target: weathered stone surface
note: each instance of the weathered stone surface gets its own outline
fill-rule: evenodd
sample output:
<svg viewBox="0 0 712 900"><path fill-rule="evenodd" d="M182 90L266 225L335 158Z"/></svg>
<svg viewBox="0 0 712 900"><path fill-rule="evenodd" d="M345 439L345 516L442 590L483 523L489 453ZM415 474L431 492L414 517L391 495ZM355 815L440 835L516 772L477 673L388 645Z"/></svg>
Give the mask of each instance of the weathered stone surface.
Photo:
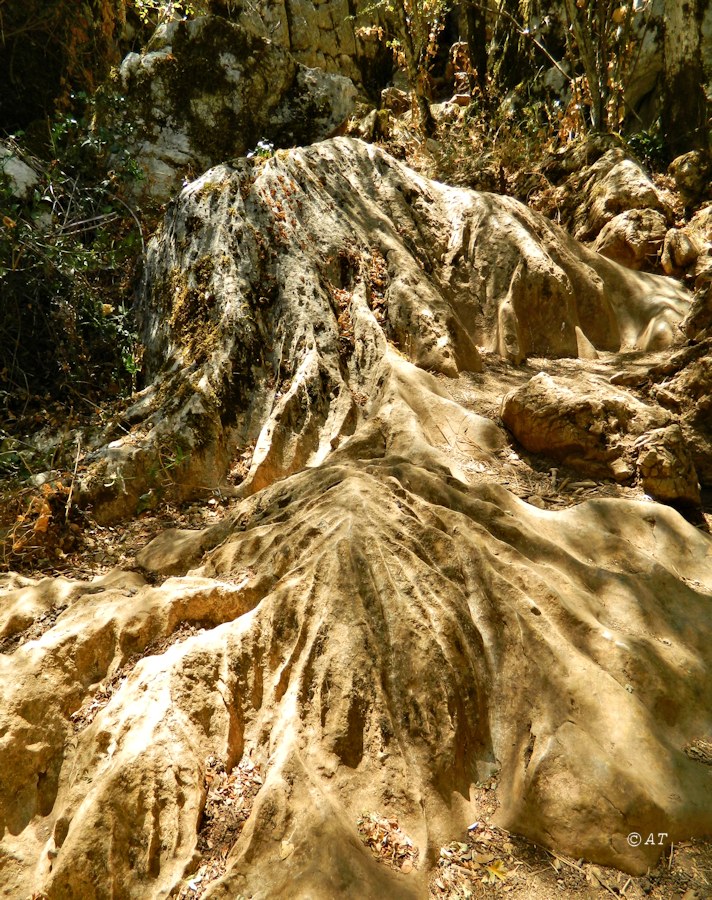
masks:
<svg viewBox="0 0 712 900"><path fill-rule="evenodd" d="M595 250L623 265L636 270L655 264L665 241L667 226L665 215L652 209L634 209L618 214L605 225L599 233L593 245Z"/></svg>
<svg viewBox="0 0 712 900"><path fill-rule="evenodd" d="M601 380L580 376L575 381L569 382L540 373L523 386L509 393L504 399L501 413L503 421L519 442L529 451L546 455L590 475L612 478L622 482L631 480L635 471L633 463L633 441L649 430L665 425L670 419L669 414L656 406L649 406L637 400L631 395Z"/></svg>
<svg viewBox="0 0 712 900"><path fill-rule="evenodd" d="M497 419L496 400L463 400L487 389L484 358L508 385L525 376L517 362L526 354L549 354L564 368L579 351L597 368L611 350L666 346L689 305L689 294L670 280L630 271L582 247L548 221L507 198L455 189L424 179L372 145L338 139L210 170L176 196L147 252L139 311L149 383L122 418L130 433L102 448L75 490L99 515L131 512L164 466L185 494L219 487L235 504L223 522L203 531L167 530L137 554L134 571L87 583L0 576L0 882L9 896L158 898L181 895L203 858L199 836L214 759L230 771L247 752L264 779L248 819L204 897L425 897L440 847L474 820L472 786L498 772L499 823L556 850L641 873L655 862L661 848L627 843L630 831L666 830L674 841L712 829L712 786L706 768L683 751L712 728L712 649L708 612L712 575L711 538L656 503L595 500L556 512L526 504L496 482L516 455ZM614 478L635 475L627 441L672 420L595 377L549 392L545 379L534 379L541 408L552 396L548 439ZM371 857L355 826L365 808L396 816L420 853L411 873L393 873ZM559 403L569 389L569 420Z"/></svg>
<svg viewBox="0 0 712 900"><path fill-rule="evenodd" d="M82 482L80 496L91 499L102 516L125 514L151 486L148 478L160 446L170 459L177 457L174 434L182 437L178 482L184 491L223 483L233 455L253 441L254 453L242 490L253 490L306 465L319 464L333 447L386 402L376 384L387 384L392 365L383 351L390 340L416 366L449 376L481 367L479 346L518 363L529 355L594 357L596 350L666 347L674 339L676 326L689 307L689 294L672 280L630 271L584 248L551 223L510 198L453 188L423 179L376 148L343 137L307 148L212 170L186 187L176 200L148 254L140 315L147 373L153 384L128 416L143 423L141 432L101 450L98 463Z"/></svg>
<svg viewBox="0 0 712 900"><path fill-rule="evenodd" d="M630 210L656 210L667 218L670 214L669 208L661 194L641 167L633 160L625 158L623 151L615 148L608 151L589 168L573 176L569 189L581 191L580 204L573 221L573 231L578 240L593 240L604 226L620 213Z"/></svg>
<svg viewBox="0 0 712 900"><path fill-rule="evenodd" d="M639 449L637 466L643 489L654 499L664 502L678 502L682 504L698 505L700 501L700 488L697 475L687 443L679 424L648 432L638 444Z"/></svg>
<svg viewBox="0 0 712 900"><path fill-rule="evenodd" d="M680 417L688 449L702 485L712 486L712 339L709 326L704 324L709 318L709 288L699 294L699 304L695 308L694 318L690 320L690 329L693 333L693 344L674 353L669 360L651 370L651 379L658 385L663 386L665 394L673 398Z"/></svg>
<svg viewBox="0 0 712 900"><path fill-rule="evenodd" d="M696 292L691 308L682 325L684 332L690 340L703 340L706 334L712 333L712 284L708 284Z"/></svg>
<svg viewBox="0 0 712 900"><path fill-rule="evenodd" d="M677 157L669 165L669 173L673 178L677 187L686 203L698 201L709 188L710 175L712 171L708 157L700 151L694 150Z"/></svg>
<svg viewBox="0 0 712 900"><path fill-rule="evenodd" d="M163 201L177 189L187 172L195 175L216 164L252 151L262 139L282 147L326 138L346 120L353 110L356 94L353 83L344 76L303 68L286 50L261 35L219 17L209 16L189 21L174 21L160 26L145 53L130 53L121 65L115 85L108 85L98 121L110 123L118 132L127 132L127 148L147 178L136 187Z"/></svg>
<svg viewBox="0 0 712 900"><path fill-rule="evenodd" d="M221 526L175 540L171 561L176 576L155 587L129 582L78 584L3 577L2 606L58 610L48 631L0 656L1 716L0 869L8 896L100 897L110 884L128 898L159 898L180 890L195 870L197 833L206 796L207 760L216 757L230 770L246 751L260 764L265 779L247 825L228 855L225 873L208 886L207 895L423 897L439 845L473 822L469 786L498 770L501 824L563 852L644 873L660 849L629 846L628 833L665 830L674 842L711 827L712 788L706 767L685 756L683 748L710 728L712 644L707 616L712 579L710 539L671 510L649 503L595 500L558 513L533 508L493 483L470 486L446 475L437 454L421 442L413 463L410 435L391 449L393 431L383 416L317 468L306 470L242 501ZM423 862L409 875L395 875L374 860L358 838L355 822L364 809L389 811L413 839ZM164 645L180 623L192 630ZM195 544L204 554L199 568L182 575L195 564ZM294 851L280 858L281 841L291 842ZM172 539L161 538L163 559Z"/></svg>
<svg viewBox="0 0 712 900"><path fill-rule="evenodd" d="M681 229L671 229L666 232L661 260L663 270L669 275L687 268L697 261L702 247L693 232Z"/></svg>
<svg viewBox="0 0 712 900"><path fill-rule="evenodd" d="M12 146L0 141L0 184L5 178L14 197L25 201L40 181L36 171L18 156L16 149Z"/></svg>

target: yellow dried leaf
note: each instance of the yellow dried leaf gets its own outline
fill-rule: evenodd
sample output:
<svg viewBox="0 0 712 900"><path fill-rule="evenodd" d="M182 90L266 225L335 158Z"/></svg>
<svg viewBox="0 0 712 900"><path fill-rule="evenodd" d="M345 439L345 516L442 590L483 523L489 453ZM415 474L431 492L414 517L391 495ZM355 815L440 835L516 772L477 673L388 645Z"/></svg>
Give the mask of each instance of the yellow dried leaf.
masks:
<svg viewBox="0 0 712 900"><path fill-rule="evenodd" d="M48 529L51 517L51 511L49 505L45 502L40 510L40 514L34 524L33 529L34 533L45 533Z"/></svg>
<svg viewBox="0 0 712 900"><path fill-rule="evenodd" d="M486 866L486 870L490 875L491 882L493 882L497 879L504 881L507 876L507 872L502 861L501 860L497 860Z"/></svg>

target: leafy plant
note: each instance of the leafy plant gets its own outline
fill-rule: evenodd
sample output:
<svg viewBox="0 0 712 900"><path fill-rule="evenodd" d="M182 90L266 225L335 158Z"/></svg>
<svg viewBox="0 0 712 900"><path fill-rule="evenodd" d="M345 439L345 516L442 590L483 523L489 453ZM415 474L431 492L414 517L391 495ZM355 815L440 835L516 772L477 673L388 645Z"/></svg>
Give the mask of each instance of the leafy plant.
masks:
<svg viewBox="0 0 712 900"><path fill-rule="evenodd" d="M11 417L24 414L29 407L40 407L49 400L80 394L86 398L128 390L135 386L138 354L128 301L132 271L143 246L142 228L137 215L122 196L126 184L133 176L130 165L107 170L107 159L123 136L96 133L89 126L93 106L83 95L73 98L83 114L62 114L49 124L49 142L53 157L49 162L28 158L39 179L30 197L16 198L8 179L0 180L0 290L4 300L0 316L0 398ZM27 158L16 139L9 142L17 156Z"/></svg>

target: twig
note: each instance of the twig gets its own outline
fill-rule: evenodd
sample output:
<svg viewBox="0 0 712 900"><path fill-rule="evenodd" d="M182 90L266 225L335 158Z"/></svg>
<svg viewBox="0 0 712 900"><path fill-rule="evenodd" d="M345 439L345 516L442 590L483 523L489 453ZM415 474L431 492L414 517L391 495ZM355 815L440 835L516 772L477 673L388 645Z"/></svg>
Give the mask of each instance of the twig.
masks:
<svg viewBox="0 0 712 900"><path fill-rule="evenodd" d="M585 871L578 865L560 856L552 851L548 851L552 856L561 862L582 873L585 875Z"/></svg>
<svg viewBox="0 0 712 900"><path fill-rule="evenodd" d="M69 521L69 518L74 487L78 468L81 449L81 440L78 436L77 441L77 451L70 489L65 509L65 521Z"/></svg>
<svg viewBox="0 0 712 900"><path fill-rule="evenodd" d="M670 870L672 866L673 861L674 849L674 842L672 842L670 848L670 852L668 862L668 869Z"/></svg>
<svg viewBox="0 0 712 900"><path fill-rule="evenodd" d="M142 227L141 223L133 209L120 197L117 194L109 194L127 210L134 220L138 229L143 253L145 253L145 244Z"/></svg>

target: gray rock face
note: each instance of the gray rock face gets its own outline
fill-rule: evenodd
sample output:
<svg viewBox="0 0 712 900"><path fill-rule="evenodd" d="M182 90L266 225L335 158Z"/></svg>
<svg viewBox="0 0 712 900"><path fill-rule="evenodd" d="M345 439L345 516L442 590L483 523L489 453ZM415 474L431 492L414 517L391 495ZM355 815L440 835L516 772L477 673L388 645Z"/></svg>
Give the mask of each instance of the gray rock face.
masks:
<svg viewBox="0 0 712 900"><path fill-rule="evenodd" d="M0 179L5 178L13 196L20 200L26 200L40 180L37 173L19 157L13 148L0 141Z"/></svg>
<svg viewBox="0 0 712 900"><path fill-rule="evenodd" d="M146 177L137 188L158 200L167 200L187 175L193 177L216 163L244 155L263 141L283 147L323 139L335 131L351 114L357 92L352 82L344 76L303 68L283 47L244 27L213 15L189 21L175 21L159 27L146 52L129 54L122 63L115 84L106 87L107 94L100 109L99 121L126 135L127 149Z"/></svg>
<svg viewBox="0 0 712 900"><path fill-rule="evenodd" d="M318 68L330 73L343 75L358 83L370 80L373 72L383 64L383 56L389 52L370 30L360 26L373 24L379 18L379 11L367 2L357 2L346 0L322 0L316 3L309 0L269 0L258 4L225 4L213 3L214 10L261 34L292 54L296 61L309 68ZM358 15L361 10L370 10L362 18Z"/></svg>

